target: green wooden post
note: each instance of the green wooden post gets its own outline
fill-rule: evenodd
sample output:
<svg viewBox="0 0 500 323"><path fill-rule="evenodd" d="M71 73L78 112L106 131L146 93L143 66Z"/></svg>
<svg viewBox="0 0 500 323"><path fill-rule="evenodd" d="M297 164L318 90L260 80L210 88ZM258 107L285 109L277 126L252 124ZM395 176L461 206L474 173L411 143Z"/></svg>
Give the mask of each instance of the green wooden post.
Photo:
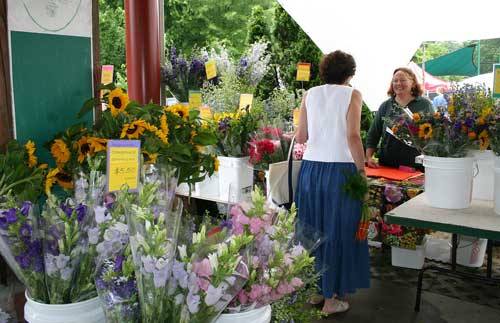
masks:
<svg viewBox="0 0 500 323"><path fill-rule="evenodd" d="M479 39L477 42L477 75L480 75L480 60L481 54L480 56L481 46L481 42Z"/></svg>

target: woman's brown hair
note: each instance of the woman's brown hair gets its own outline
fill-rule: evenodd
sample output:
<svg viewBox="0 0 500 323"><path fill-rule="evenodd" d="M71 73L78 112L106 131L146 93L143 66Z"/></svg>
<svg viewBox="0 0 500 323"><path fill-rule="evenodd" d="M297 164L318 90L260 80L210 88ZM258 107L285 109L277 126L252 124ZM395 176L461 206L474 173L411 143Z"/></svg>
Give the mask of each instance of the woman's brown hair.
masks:
<svg viewBox="0 0 500 323"><path fill-rule="evenodd" d="M396 69L395 69L393 73L393 77L398 71L401 71L405 73L411 81L412 81L413 85L411 89L411 95L415 97L420 96L423 94L423 90L422 86L418 82L416 76L412 70L408 68L404 67L400 67ZM387 94L391 97L395 95L392 84L392 78L391 81Z"/></svg>

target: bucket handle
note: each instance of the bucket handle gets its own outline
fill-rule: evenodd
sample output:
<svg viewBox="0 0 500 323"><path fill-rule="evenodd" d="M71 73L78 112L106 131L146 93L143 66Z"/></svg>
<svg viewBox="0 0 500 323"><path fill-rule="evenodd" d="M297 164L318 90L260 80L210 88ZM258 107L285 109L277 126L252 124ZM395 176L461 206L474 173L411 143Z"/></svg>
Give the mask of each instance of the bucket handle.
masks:
<svg viewBox="0 0 500 323"><path fill-rule="evenodd" d="M473 174L473 176L474 178L478 176L479 172L479 168L478 163L475 159L474 164L474 168L475 174Z"/></svg>

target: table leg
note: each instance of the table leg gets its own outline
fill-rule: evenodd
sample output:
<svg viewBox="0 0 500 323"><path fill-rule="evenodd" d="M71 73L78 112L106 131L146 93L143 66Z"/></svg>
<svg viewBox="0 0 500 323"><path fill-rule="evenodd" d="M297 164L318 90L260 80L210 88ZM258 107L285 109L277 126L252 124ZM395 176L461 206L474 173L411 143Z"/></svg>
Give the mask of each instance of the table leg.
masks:
<svg viewBox="0 0 500 323"><path fill-rule="evenodd" d="M491 278L492 274L492 260L493 254L492 256L493 250L493 241L489 240L487 242L487 277L490 278Z"/></svg>
<svg viewBox="0 0 500 323"><path fill-rule="evenodd" d="M420 269L418 279L417 286L417 290L415 306L414 308L415 312L419 312L420 311L421 297L422 289L423 277L425 269L425 265L424 268Z"/></svg>
<svg viewBox="0 0 500 323"><path fill-rule="evenodd" d="M452 235L452 245L451 264L451 268L454 272L456 269L456 259L458 243L458 235L454 233Z"/></svg>

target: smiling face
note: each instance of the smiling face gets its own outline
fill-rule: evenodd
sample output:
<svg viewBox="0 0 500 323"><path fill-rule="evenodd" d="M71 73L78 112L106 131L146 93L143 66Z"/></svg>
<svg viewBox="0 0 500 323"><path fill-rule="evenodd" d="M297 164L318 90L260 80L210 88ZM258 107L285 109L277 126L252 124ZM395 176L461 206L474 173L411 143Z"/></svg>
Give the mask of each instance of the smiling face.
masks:
<svg viewBox="0 0 500 323"><path fill-rule="evenodd" d="M392 82L392 86L394 93L398 96L412 95L411 91L414 84L411 78L408 74L403 71L398 71L393 75Z"/></svg>

